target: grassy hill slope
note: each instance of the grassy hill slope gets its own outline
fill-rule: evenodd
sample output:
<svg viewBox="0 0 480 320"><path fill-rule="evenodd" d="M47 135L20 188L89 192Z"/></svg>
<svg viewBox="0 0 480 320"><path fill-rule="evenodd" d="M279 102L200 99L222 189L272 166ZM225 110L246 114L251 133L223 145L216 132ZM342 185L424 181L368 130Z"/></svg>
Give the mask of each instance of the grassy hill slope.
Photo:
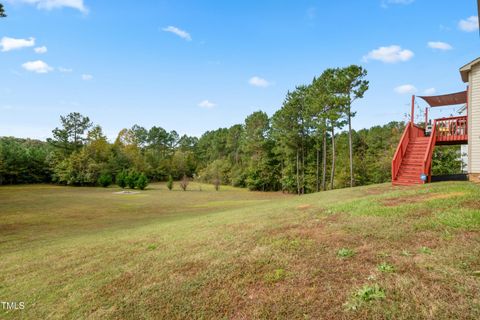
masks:
<svg viewBox="0 0 480 320"><path fill-rule="evenodd" d="M138 194L115 194L116 189L76 188L49 186L0 187L0 301L25 301L25 310L0 311L0 317L29 319L54 318L123 319L159 318L250 319L254 318L305 319L337 318L356 319L480 319L480 186L468 183L437 183L411 188L393 188L389 184L332 191L298 197L272 193L257 193L230 188L215 192L211 186L191 185L192 192L169 191L161 184Z"/></svg>

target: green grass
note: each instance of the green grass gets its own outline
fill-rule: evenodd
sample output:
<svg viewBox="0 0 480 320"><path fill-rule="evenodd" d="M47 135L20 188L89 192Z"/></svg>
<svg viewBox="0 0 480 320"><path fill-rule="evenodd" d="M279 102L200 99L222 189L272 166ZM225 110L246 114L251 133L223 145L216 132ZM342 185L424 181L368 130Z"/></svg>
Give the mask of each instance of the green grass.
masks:
<svg viewBox="0 0 480 320"><path fill-rule="evenodd" d="M379 271L389 273L389 272L393 272L395 271L395 267L392 265L386 262L382 262L382 263L377 266L379 267L377 267Z"/></svg>
<svg viewBox="0 0 480 320"><path fill-rule="evenodd" d="M338 250L337 255L338 257L345 258L351 257L355 255L355 253L352 249L344 248L340 248L342 249Z"/></svg>
<svg viewBox="0 0 480 320"><path fill-rule="evenodd" d="M274 193L259 193L222 186L218 193L209 185L190 184L188 191L169 191L164 184L154 184L137 194L116 194L117 188L80 188L43 185L0 187L0 301L25 301L25 309L21 311L0 310L0 319L55 319L223 319L227 318L268 319L342 318L349 319L480 319L480 186L463 182L459 183L438 183L410 188L395 188L388 184L332 191L298 197Z"/></svg>

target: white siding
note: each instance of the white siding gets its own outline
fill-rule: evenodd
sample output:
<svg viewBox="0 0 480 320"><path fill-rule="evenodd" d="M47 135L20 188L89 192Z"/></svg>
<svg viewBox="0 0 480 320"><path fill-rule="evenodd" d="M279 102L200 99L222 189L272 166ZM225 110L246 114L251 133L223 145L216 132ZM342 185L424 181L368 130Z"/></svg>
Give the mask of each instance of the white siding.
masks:
<svg viewBox="0 0 480 320"><path fill-rule="evenodd" d="M477 64L472 67L469 77L470 92L469 99L469 164L470 162L469 171L471 173L480 173L480 64Z"/></svg>

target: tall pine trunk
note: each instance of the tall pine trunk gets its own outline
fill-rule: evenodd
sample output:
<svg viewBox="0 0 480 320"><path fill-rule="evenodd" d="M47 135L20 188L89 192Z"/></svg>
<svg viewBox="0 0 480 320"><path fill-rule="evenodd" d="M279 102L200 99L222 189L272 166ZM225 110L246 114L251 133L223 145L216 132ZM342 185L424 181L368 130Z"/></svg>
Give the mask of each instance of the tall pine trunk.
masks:
<svg viewBox="0 0 480 320"><path fill-rule="evenodd" d="M320 155L320 149L318 145L317 144L316 153L316 192L319 192L320 188L319 169L320 171L320 159L319 161Z"/></svg>
<svg viewBox="0 0 480 320"><path fill-rule="evenodd" d="M297 146L296 155L296 172L297 188L297 194L300 195L300 190L299 173L299 150Z"/></svg>
<svg viewBox="0 0 480 320"><path fill-rule="evenodd" d="M334 189L334 183L335 167L335 163L336 159L335 154L335 138L334 127L333 123L331 128L332 140L332 158L331 177L331 182L330 180L331 189Z"/></svg>
<svg viewBox="0 0 480 320"><path fill-rule="evenodd" d="M322 190L325 191L326 189L326 181L327 161L327 134L326 123L324 123L323 138L323 144L322 149L323 147L322 158Z"/></svg>
<svg viewBox="0 0 480 320"><path fill-rule="evenodd" d="M352 140L352 136L351 117L350 108L349 106L348 112L348 116L349 136L349 151L350 171L350 187L352 187L354 186L354 182L353 163L353 151Z"/></svg>
<svg viewBox="0 0 480 320"><path fill-rule="evenodd" d="M302 143L302 169L301 190L301 194L305 194L305 152L306 154L305 148L303 142Z"/></svg>

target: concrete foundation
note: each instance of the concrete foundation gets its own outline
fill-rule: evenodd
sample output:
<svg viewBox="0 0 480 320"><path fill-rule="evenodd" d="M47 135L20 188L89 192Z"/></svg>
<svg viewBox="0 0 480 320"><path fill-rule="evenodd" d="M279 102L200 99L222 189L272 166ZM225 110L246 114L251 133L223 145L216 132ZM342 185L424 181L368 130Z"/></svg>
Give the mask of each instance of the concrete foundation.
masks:
<svg viewBox="0 0 480 320"><path fill-rule="evenodd" d="M469 173L469 181L476 182L476 183L480 183L480 173Z"/></svg>

